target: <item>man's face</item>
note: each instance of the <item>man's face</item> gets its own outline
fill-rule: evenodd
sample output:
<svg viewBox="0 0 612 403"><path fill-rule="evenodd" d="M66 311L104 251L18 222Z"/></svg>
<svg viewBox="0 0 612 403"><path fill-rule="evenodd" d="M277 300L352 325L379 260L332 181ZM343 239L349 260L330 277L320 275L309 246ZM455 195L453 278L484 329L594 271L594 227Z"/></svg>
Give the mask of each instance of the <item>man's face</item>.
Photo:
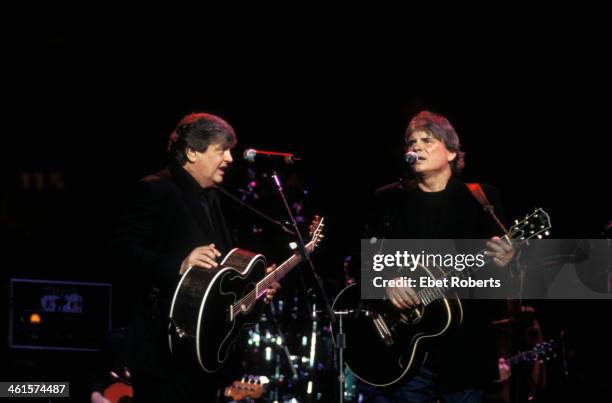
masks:
<svg viewBox="0 0 612 403"><path fill-rule="evenodd" d="M188 156L191 162L187 162L185 168L196 180L202 187L210 187L216 184L223 182L225 170L233 160L230 148L224 148L220 143L210 144L205 152L193 151L189 151Z"/></svg>
<svg viewBox="0 0 612 403"><path fill-rule="evenodd" d="M449 151L443 142L437 139L427 132L423 131L415 131L410 136L407 143L408 151L413 151L418 154L419 158L417 162L412 167L416 173L429 173L442 172L447 169L450 169L450 162L455 159L456 153Z"/></svg>

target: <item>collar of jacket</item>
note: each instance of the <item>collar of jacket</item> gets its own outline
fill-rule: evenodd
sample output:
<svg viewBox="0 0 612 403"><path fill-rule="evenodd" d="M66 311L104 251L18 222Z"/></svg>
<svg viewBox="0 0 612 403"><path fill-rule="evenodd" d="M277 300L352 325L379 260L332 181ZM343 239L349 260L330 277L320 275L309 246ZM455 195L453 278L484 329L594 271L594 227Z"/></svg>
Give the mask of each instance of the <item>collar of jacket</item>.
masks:
<svg viewBox="0 0 612 403"><path fill-rule="evenodd" d="M168 165L168 169L172 177L178 185L183 191L197 195L207 195L213 191L214 187L206 188L202 188L192 175L183 168L178 165L174 164Z"/></svg>

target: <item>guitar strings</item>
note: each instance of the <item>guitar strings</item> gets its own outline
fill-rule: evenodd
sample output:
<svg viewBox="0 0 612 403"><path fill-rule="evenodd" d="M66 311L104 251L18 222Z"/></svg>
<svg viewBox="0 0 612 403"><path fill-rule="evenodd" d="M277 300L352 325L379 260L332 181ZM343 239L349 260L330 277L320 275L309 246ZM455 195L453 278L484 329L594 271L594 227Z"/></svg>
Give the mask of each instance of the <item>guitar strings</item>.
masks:
<svg viewBox="0 0 612 403"><path fill-rule="evenodd" d="M448 287L437 287L433 288L425 288L416 293L425 306L434 301L440 298L442 298L449 289ZM521 240L517 244L521 244L545 231L548 228L541 229L534 233L529 235L527 238L523 239L517 238L524 233L523 230L513 230L514 226L509 233L505 236L513 240ZM480 268L468 268L456 276L462 279L465 279L467 275L473 274L473 273ZM437 280L449 277L452 272L445 272L442 270L444 274L440 278L433 277ZM523 221L529 222L528 219L535 215L537 217L538 212L537 211L529 216ZM489 255L485 261L488 264L492 259ZM487 249L482 249L478 254L483 254Z"/></svg>
<svg viewBox="0 0 612 403"><path fill-rule="evenodd" d="M241 306L247 306L247 307L256 302L256 301L263 293L256 294L256 290L266 290L271 287L272 283L280 279L296 265L292 265L295 260L299 260L301 257L297 254L293 254L289 259L279 266L273 271L267 275L260 281L256 285L252 290L236 302L233 305L233 313L242 312ZM313 239L305 246L309 253L312 252L312 248L318 235L318 234L313 237Z"/></svg>

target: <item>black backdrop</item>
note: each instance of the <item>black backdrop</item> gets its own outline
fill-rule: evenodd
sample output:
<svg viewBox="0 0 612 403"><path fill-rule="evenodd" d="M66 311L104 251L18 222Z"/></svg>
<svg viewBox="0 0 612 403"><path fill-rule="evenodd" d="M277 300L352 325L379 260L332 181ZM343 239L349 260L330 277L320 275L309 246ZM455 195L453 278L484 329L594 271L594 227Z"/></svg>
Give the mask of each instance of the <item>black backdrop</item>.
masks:
<svg viewBox="0 0 612 403"><path fill-rule="evenodd" d="M225 43L223 34L171 33L167 30L141 31L135 28L67 25L15 31L7 48L2 139L2 239L5 276L107 281L111 275L102 258L104 243L123 191L137 179L164 166L167 137L180 117L195 110L220 114L235 127L239 141L234 157L236 161L224 187L233 192L244 185L247 167L240 157L246 147L291 151L304 158L298 167L281 173L289 177L292 171L310 193L303 199L306 213L319 212L328 217L328 235L318 265L330 284L342 280L342 260L348 255L358 253L360 228L369 197L375 188L395 180L402 172L402 133L409 118L423 108L447 115L461 137L466 156L465 180L486 182L501 189L508 216L520 215L538 205L552 214L555 237L598 237L610 218L608 127L609 64L593 41L509 40L495 46L467 46L459 41L428 44L421 37L391 42L379 39L297 36L274 40L274 36L252 36ZM276 217L282 214L278 201L260 180L265 210ZM283 246L278 244L272 254L283 256Z"/></svg>

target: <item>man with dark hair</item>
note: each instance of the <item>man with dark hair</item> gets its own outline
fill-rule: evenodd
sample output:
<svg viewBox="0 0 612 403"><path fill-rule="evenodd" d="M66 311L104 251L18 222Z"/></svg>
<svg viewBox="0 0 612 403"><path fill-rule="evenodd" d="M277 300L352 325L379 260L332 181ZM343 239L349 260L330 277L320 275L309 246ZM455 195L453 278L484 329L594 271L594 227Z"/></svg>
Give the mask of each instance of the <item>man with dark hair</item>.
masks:
<svg viewBox="0 0 612 403"><path fill-rule="evenodd" d="M416 152L418 159L412 168L415 178L384 187L377 194L377 205L374 210L375 216L370 224L368 236L392 239L490 239L486 244L495 266L504 267L514 258L515 250L511 244L495 236L502 231L492 217L487 213L465 184L457 178L464 165L464 157L456 131L446 117L427 111L422 111L410 120L405 134L406 151ZM435 338L427 349L428 357L417 375L407 381L386 390L379 390L380 394L395 401L418 402L481 402L483 395L482 387L495 380L506 380L509 376L509 366L503 361L497 359L491 318L488 311L492 301L464 301L463 323L457 329L449 331L445 336ZM413 308L421 302L412 288L391 287L387 289L388 298L396 309L401 310ZM496 214L502 214L499 194L494 188L482 185L482 189L493 206Z"/></svg>
<svg viewBox="0 0 612 403"><path fill-rule="evenodd" d="M231 148L237 143L234 130L226 121L212 114L194 113L184 117L171 135L168 150L171 161L166 169L143 179L139 182L119 220L113 243L113 254L133 277L134 305L128 341L131 354L129 366L132 376L135 402L202 402L211 401L217 388L214 377L172 360L168 345L168 319L172 296L182 274L191 267L206 270L217 270L219 259L230 251L232 244L215 187L223 181L225 171L232 162ZM278 287L278 282L267 292L266 301L270 300Z"/></svg>

